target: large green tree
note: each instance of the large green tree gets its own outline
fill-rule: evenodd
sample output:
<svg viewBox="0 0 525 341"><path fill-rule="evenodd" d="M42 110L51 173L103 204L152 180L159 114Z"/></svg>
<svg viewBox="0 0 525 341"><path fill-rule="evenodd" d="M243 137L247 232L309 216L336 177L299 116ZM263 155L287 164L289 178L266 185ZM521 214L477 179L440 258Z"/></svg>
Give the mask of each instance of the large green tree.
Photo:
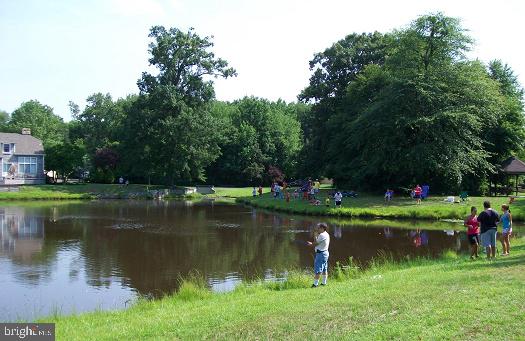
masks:
<svg viewBox="0 0 525 341"><path fill-rule="evenodd" d="M15 110L12 114L8 126L9 130L20 133L23 128L30 128L32 135L43 140L45 146L47 146L62 142L67 134L67 127L62 118L54 113L52 108L35 100L33 100L22 103L20 107Z"/></svg>
<svg viewBox="0 0 525 341"><path fill-rule="evenodd" d="M213 78L220 77L227 78L235 75L235 70L228 67L227 61L216 57L211 50L213 44L210 37L202 38L191 29L185 32L175 28L167 29L161 26L156 26L151 29L149 36L154 40L149 44L151 57L148 62L159 71L155 75L145 72L138 82L141 98L127 116L122 125L128 129L125 134L130 134L137 139L126 138L122 149L145 162L144 168L148 168L147 177L155 176L155 178L172 184L176 181L192 181L205 178L204 169L220 155L218 130L216 128L217 122L209 110L210 101L214 98ZM127 170L132 171L132 164Z"/></svg>
<svg viewBox="0 0 525 341"><path fill-rule="evenodd" d="M47 170L52 170L56 171L58 176L63 178L65 181L75 173L73 172L82 172L85 164L85 156L86 154L84 145L82 140L77 140L73 142L65 141L51 145L46 150L46 163L45 165Z"/></svg>
<svg viewBox="0 0 525 341"><path fill-rule="evenodd" d="M336 112L344 105L343 101L346 93L347 86L353 81L368 64L383 65L387 54L388 43L391 39L390 35L374 32L375 33L349 34L343 39L337 42L322 52L316 54L309 64L312 75L309 81L309 85L302 91L298 97L303 102L313 104L310 110L301 115L301 124L304 135L303 149L300 169L304 175L316 176L324 173L329 162L327 155L324 151L328 148L329 137L333 132L328 129L327 123Z"/></svg>
<svg viewBox="0 0 525 341"><path fill-rule="evenodd" d="M244 185L251 184L258 184L265 180L265 176L270 166L277 167L285 172L288 177L296 176L297 164L302 145L302 134L298 117L308 108L304 104L286 103L281 100L274 102L254 97L246 97L231 103L215 103L213 110L214 116L222 120L223 133L224 137L220 145L222 155L207 170L210 180L215 183Z"/></svg>
<svg viewBox="0 0 525 341"><path fill-rule="evenodd" d="M323 152L326 174L335 178L338 184L357 188L382 189L386 186L407 186L427 181L436 189L453 190L467 187L477 189L484 177L497 169L499 160L520 149L523 130L523 108L516 105L522 100L510 100L521 96L513 85L511 73L493 65L489 68L497 71L487 72L487 68L478 61L468 61L465 56L472 42L458 20L439 13L420 17L407 28L393 33L389 38L383 63L370 62L362 68L348 84L333 113L323 121L316 122L325 129L324 149L314 148L317 153Z"/></svg>

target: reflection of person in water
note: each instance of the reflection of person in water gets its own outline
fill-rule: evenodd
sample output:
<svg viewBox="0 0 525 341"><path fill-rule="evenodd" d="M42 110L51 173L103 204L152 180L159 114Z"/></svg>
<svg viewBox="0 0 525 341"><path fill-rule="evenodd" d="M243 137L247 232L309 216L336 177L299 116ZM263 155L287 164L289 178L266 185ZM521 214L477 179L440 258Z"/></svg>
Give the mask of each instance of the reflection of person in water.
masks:
<svg viewBox="0 0 525 341"><path fill-rule="evenodd" d="M420 231L421 230L417 229L410 232L410 236L414 245L416 248L421 246L421 241L422 243Z"/></svg>
<svg viewBox="0 0 525 341"><path fill-rule="evenodd" d="M429 239L429 237L428 232L423 230L423 231L420 232L421 244L423 246L424 246L428 245Z"/></svg>
<svg viewBox="0 0 525 341"><path fill-rule="evenodd" d="M334 237L338 239L341 239L342 237L342 228L339 226L335 226L334 231Z"/></svg>
<svg viewBox="0 0 525 341"><path fill-rule="evenodd" d="M384 228L384 232L385 238L389 239L393 237L393 233L391 229L389 228Z"/></svg>

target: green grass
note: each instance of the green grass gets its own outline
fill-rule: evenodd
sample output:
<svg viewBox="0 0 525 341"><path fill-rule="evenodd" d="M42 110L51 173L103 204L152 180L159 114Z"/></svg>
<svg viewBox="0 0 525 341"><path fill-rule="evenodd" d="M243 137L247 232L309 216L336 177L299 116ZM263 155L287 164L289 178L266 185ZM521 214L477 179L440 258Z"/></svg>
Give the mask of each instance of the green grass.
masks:
<svg viewBox="0 0 525 341"><path fill-rule="evenodd" d="M66 185L42 185L20 186L18 192L0 192L0 201L21 200L60 200L83 199L95 199L102 198L117 199L140 198L149 198L147 191L162 188L167 188L167 186L152 186L133 184L126 186L115 184L70 184ZM185 196L175 196L170 198L175 199L197 200L205 198L211 198L218 199L222 198L233 199L240 197L252 195L252 187L240 188L232 188L218 187L215 194L204 196L198 193Z"/></svg>
<svg viewBox="0 0 525 341"><path fill-rule="evenodd" d="M483 208L483 200L490 200L493 207L499 211L502 204L510 202L508 197L471 197L468 201L460 203L447 203L443 202L444 197L431 197L423 201L421 205L416 205L414 199L397 197L391 202L386 205L382 196L361 195L357 198L343 198L342 208L336 209L332 199L330 207L324 206L324 201L329 191L321 190L320 196L322 205L318 206L311 205L307 201L299 199L288 202L272 198L270 194L265 194L261 197L254 198L249 196L237 198L237 202L261 208L289 213L312 215L319 215L335 217L369 218L374 217L404 219L464 219L470 212L470 206L476 206L480 212ZM525 200L519 198L511 206L513 219L517 221L525 221Z"/></svg>
<svg viewBox="0 0 525 341"><path fill-rule="evenodd" d="M327 339L378 340L464 340L525 339L525 291L522 286L525 281L525 239L514 238L510 256L497 258L494 262L481 259L471 262L467 256L448 251L438 260L417 259L395 264L386 258L378 261L366 270L357 270L351 266L332 271L328 286L310 289L311 277L303 273L293 273L288 283L261 283L243 284L231 293L212 294L200 284L184 283L179 294L154 301L141 300L129 309L115 312L97 312L66 317L55 317L41 320L56 323L57 340L130 340L219 339L223 340L270 339L293 339L300 340Z"/></svg>
<svg viewBox="0 0 525 341"><path fill-rule="evenodd" d="M133 185L125 186L114 184L70 184L68 185L42 185L20 186L18 192L0 192L0 201L17 200L60 200L83 199L111 198L115 199L124 198L137 198L146 197L147 190L152 189L159 188L159 186Z"/></svg>

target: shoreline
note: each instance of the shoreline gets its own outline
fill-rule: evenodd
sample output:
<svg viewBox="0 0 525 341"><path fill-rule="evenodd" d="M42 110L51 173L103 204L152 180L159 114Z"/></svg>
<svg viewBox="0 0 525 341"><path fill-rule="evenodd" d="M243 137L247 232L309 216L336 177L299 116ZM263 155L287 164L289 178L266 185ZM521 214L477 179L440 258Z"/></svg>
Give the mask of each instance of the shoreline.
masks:
<svg viewBox="0 0 525 341"><path fill-rule="evenodd" d="M64 316L58 315L43 317L38 321L56 323L57 340L110 339L219 339L290 338L289 330L294 330L294 338L309 339L328 335L332 337L370 339L413 338L467 339L508 336L512 339L525 338L525 330L520 327L525 321L522 303L525 299L525 291L521 290L525 275L525 237L514 238L510 256L488 261L483 258L471 261L466 254L446 250L438 259L418 258L395 262L386 257L380 258L365 270L350 264L333 264L327 287L310 288L312 277L309 273L294 271L284 282L267 282L241 283L234 291L223 293L212 293L201 278L191 278L182 282L178 293L156 300L139 300L129 308L111 311L98 311ZM479 319L489 304L497 321L497 328L485 329L479 327ZM324 325L314 328L319 317L311 312L318 308L320 297L323 297L323 313L329 323L330 328ZM493 304L501 295L500 283L504 270L507 295L505 304ZM431 323L421 323L417 321L434 321ZM465 320L465 315L474 316Z"/></svg>
<svg viewBox="0 0 525 341"><path fill-rule="evenodd" d="M452 220L461 221L470 214L470 206L476 206L481 213L484 200L489 200L498 213L502 204L508 204L509 197L472 197L467 201L459 203L445 203L438 197L430 197L417 206L410 198L397 198L388 204L384 203L383 197L377 196L364 196L356 198L344 198L342 208L335 208L332 202L329 207L322 205L315 206L302 199L291 199L289 203L282 199L274 199L268 193L262 196L252 197L245 196L236 198L237 203L266 210L285 213L312 216L355 218L408 220L412 219L434 221ZM515 201L511 206L512 215L515 222L525 222L525 201ZM320 198L321 203L325 202L326 194L321 191Z"/></svg>

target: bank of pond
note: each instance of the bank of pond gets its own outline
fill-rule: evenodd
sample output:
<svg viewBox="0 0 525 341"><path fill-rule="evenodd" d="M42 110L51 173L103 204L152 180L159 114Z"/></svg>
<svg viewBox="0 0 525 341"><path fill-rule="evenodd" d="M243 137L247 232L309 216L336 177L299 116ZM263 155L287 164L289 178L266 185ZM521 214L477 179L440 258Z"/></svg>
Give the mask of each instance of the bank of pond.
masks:
<svg viewBox="0 0 525 341"><path fill-rule="evenodd" d="M386 202L382 196L372 195L362 195L355 197L343 198L341 207L336 207L332 198L328 197L328 191L322 191L318 196L319 204L314 204L310 201L299 198L287 200L274 198L270 193L262 196L246 196L237 198L236 202L254 207L286 213L319 216L353 218L379 218L394 219L457 220L462 220L469 214L472 206L478 207L478 211L483 210L483 201L490 201L493 208L500 211L503 204L509 204L510 197L471 197L464 201L446 202L442 196L433 196L426 198L419 206L414 199L407 197L394 198L391 202ZM510 206L514 221L525 221L525 199L517 199Z"/></svg>

